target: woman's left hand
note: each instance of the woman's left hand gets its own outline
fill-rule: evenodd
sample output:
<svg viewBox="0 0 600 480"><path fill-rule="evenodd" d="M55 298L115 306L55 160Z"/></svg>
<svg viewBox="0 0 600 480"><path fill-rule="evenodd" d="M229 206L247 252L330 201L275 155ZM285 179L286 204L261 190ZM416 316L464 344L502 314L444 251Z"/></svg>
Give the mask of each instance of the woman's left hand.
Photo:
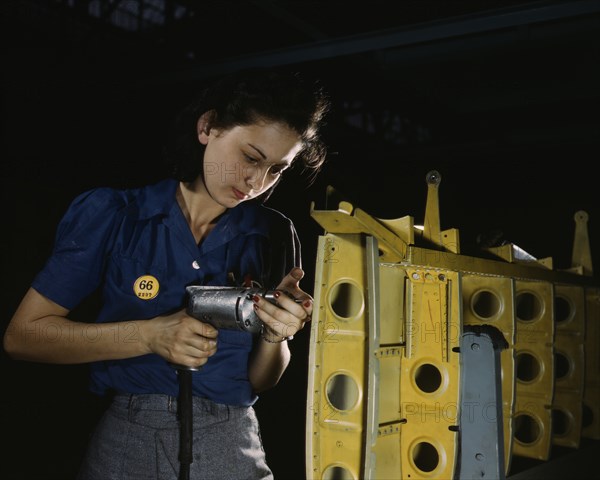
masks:
<svg viewBox="0 0 600 480"><path fill-rule="evenodd" d="M280 283L276 290L276 305L259 296L254 297L254 307L258 316L264 323L263 337L267 342L277 343L294 335L303 328L306 322L310 321L313 307L313 298L299 287L299 281L304 277L304 270L295 266Z"/></svg>

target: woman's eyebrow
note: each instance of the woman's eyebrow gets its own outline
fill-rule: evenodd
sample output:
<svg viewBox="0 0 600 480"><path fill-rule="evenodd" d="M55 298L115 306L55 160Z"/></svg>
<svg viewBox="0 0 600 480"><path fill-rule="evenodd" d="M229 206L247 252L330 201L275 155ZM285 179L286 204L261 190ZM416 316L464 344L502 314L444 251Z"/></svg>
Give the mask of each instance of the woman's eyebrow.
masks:
<svg viewBox="0 0 600 480"><path fill-rule="evenodd" d="M263 160L267 160L267 157L259 148L252 144L248 143L248 147L249 146L257 152L263 159ZM279 162L273 162L273 165L289 166L291 164L288 162L283 161Z"/></svg>
<svg viewBox="0 0 600 480"><path fill-rule="evenodd" d="M249 143L248 145L252 148L265 160L267 159L267 156L257 147L252 144Z"/></svg>

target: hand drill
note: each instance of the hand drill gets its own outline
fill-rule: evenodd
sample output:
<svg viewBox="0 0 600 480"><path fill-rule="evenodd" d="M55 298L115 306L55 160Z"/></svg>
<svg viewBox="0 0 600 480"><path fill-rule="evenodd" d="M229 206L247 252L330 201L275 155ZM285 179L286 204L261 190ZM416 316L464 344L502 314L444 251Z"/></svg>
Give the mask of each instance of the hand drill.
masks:
<svg viewBox="0 0 600 480"><path fill-rule="evenodd" d="M256 294L275 304L274 291L251 287L187 286L186 291L188 295L187 314L218 329L238 330L260 335L263 328L263 323L254 311L254 303L252 299ZM187 480L189 476L189 467L193 460L192 444L193 432L193 419L192 373L200 368L171 364L177 369L179 381L178 414L180 425L180 450L179 455L180 465L179 480Z"/></svg>

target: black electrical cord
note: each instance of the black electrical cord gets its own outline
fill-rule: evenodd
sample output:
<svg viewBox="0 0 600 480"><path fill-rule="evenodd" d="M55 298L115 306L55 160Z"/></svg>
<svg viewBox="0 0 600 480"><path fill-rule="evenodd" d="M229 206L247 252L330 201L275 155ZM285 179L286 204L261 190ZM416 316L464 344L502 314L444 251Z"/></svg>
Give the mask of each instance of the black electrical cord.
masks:
<svg viewBox="0 0 600 480"><path fill-rule="evenodd" d="M189 480L190 476L190 466L193 461L193 408L192 385L192 370L177 369L179 385L178 406L177 412L180 430L180 440L179 459L180 465L179 476L179 480Z"/></svg>

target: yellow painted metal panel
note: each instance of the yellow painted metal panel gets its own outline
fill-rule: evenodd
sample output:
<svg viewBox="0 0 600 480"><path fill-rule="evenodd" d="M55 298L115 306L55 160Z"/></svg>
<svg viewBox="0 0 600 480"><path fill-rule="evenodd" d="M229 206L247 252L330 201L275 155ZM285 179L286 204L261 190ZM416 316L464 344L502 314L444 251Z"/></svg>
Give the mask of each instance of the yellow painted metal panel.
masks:
<svg viewBox="0 0 600 480"><path fill-rule="evenodd" d="M586 304L586 327L585 346L585 380L582 419L582 436L594 439L600 439L600 288L586 288L585 292Z"/></svg>
<svg viewBox="0 0 600 480"><path fill-rule="evenodd" d="M531 458L547 460L551 452L552 436L551 407L554 395L554 363L553 352L554 330L554 288L552 283L543 281L516 280L515 286L516 343L515 348L516 404L520 412L518 420L515 412L513 428L515 439L513 446L513 454Z"/></svg>
<svg viewBox="0 0 600 480"><path fill-rule="evenodd" d="M392 425L385 429L379 429L383 431L378 435L376 445L374 449L376 457L376 474L372 480L398 480L403 477L399 476L401 471L400 456L401 447L400 440L400 425Z"/></svg>
<svg viewBox="0 0 600 480"><path fill-rule="evenodd" d="M457 441L460 370L459 366L460 322L460 281L456 272L431 269L409 268L406 273L408 278L406 306L408 315L405 356L402 360L401 391L402 416L406 422L401 428L402 458L402 471L406 478L452 478L454 471L457 453Z"/></svg>
<svg viewBox="0 0 600 480"><path fill-rule="evenodd" d="M312 461L306 467L310 478L325 478L329 475L339 475L341 471L353 478L359 478L362 466L363 433L365 420L364 397L368 364L366 356L366 340L368 329L366 322L367 293L363 238L358 235L330 235L320 239L318 261L321 267L317 276L319 283L318 293L315 297L316 316L312 322L311 338L312 386L308 413L312 418L307 436L312 439L310 457Z"/></svg>
<svg viewBox="0 0 600 480"><path fill-rule="evenodd" d="M540 402L534 401L529 397L522 398L518 396L516 401L513 430L515 439L513 449L514 454L525 456L531 458L542 460L548 460L551 444L551 436L552 416L550 406L541 405Z"/></svg>
<svg viewBox="0 0 600 480"><path fill-rule="evenodd" d="M583 287L561 284L555 285L554 316L556 329L555 340L555 398L553 403L554 417L561 429L554 429L553 444L575 448L580 446L584 380L584 364L585 360L584 351L585 325L585 292Z"/></svg>
<svg viewBox="0 0 600 480"><path fill-rule="evenodd" d="M406 272L405 268L396 264L388 264L384 263L379 265L379 282L381 290L379 297L381 326L380 331L380 341L381 345L394 345L404 343L405 309L405 294Z"/></svg>

